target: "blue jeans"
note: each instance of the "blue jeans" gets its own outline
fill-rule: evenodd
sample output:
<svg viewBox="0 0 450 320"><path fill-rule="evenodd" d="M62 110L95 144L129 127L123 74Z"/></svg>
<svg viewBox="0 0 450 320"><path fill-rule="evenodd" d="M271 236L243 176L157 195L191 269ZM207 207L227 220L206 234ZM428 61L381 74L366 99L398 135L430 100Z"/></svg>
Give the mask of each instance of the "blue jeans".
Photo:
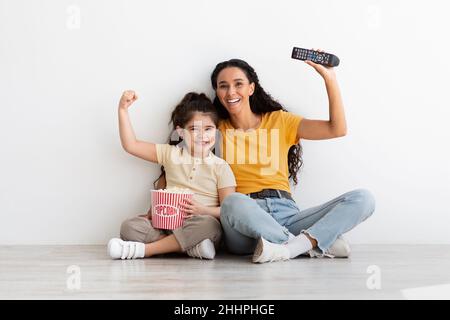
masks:
<svg viewBox="0 0 450 320"><path fill-rule="evenodd" d="M273 243L282 243L288 240L289 232L295 235L305 232L317 241L319 249L324 253L336 241L337 237L347 232L371 216L375 209L375 200L371 193L364 189L357 189L346 193L324 204L304 210L300 210L294 200L275 198L253 199L242 193L233 193L226 197L222 203L220 220L224 231L226 247L231 253L240 254L250 254L254 251L257 241L261 237Z"/></svg>

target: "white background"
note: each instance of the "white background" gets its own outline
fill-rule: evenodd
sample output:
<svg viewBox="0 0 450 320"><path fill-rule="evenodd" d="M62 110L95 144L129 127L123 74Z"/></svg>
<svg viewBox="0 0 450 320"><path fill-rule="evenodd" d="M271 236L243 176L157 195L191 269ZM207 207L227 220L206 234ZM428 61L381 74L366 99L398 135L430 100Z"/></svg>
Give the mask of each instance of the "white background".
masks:
<svg viewBox="0 0 450 320"><path fill-rule="evenodd" d="M159 171L158 166L130 156L121 148L118 131L117 103L123 89L135 89L141 97L129 112L138 139L164 143L169 133L169 112L187 91L204 91L213 96L208 77L217 63L235 57L247 60L258 72L262 86L290 110L308 118L328 119L328 107L325 87L320 77L310 66L290 58L292 46L322 48L339 56L342 64L336 69L344 100L349 131L347 137L325 141L303 141L304 165L295 197L301 208L318 205L347 191L360 187L370 189L376 197L377 207L374 216L347 235L352 243L450 243L450 210L447 204L450 195L449 108L448 102L450 61L448 6L447 1L241 1L174 0L166 1L34 1L0 0L0 129L1 144L0 191L0 244L101 244L117 234L121 220L146 212L149 205L149 191Z"/></svg>

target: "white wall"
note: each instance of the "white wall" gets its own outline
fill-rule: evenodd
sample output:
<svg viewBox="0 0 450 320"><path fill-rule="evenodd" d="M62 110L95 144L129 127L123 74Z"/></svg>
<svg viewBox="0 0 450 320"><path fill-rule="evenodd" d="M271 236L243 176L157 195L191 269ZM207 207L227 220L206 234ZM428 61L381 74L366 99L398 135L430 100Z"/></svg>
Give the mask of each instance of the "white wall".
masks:
<svg viewBox="0 0 450 320"><path fill-rule="evenodd" d="M142 97L130 111L136 134L140 139L161 142L167 138L169 113L177 101L189 90L205 91L211 96L209 76L216 63L234 57L243 58L256 68L264 88L281 101L290 110L309 118L327 119L328 109L325 88L318 74L308 66L290 58L292 46L323 48L338 55L342 61L337 71L345 103L349 132L345 138L325 141L303 141L305 166L295 196L301 208L317 205L354 188L363 187L372 190L377 200L377 208L373 217L347 236L355 243L450 243L450 210L448 206L450 174L448 81L450 68L447 13L449 8L445 1L251 1L230 0L112 1L34 1L0 0L0 135L1 139L0 196L0 244L101 244L116 234L123 219L146 211L149 203L149 191L159 170L158 166L130 156L121 149L118 132L116 108L122 89L134 88Z"/></svg>

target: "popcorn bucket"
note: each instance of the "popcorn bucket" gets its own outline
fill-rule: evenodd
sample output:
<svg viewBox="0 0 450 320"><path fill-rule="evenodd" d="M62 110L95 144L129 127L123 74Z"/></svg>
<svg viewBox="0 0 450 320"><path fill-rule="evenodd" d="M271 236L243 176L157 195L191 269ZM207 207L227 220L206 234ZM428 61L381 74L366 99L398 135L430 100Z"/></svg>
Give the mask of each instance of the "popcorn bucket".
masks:
<svg viewBox="0 0 450 320"><path fill-rule="evenodd" d="M151 190L152 204L152 226L155 228L173 230L182 226L184 221L184 217L186 214L179 204L183 202L187 199L192 199L194 193L186 192L173 192L161 190Z"/></svg>

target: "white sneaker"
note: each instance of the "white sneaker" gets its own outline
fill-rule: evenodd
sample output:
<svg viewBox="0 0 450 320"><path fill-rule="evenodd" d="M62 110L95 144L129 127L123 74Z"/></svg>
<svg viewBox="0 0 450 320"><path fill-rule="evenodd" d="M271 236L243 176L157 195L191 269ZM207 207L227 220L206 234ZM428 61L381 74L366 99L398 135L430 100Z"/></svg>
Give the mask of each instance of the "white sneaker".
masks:
<svg viewBox="0 0 450 320"><path fill-rule="evenodd" d="M347 241L341 236L340 235L328 250L327 252L335 257L340 258L347 258L349 257L351 252L350 247Z"/></svg>
<svg viewBox="0 0 450 320"><path fill-rule="evenodd" d="M252 263L258 263L273 262L283 260L290 260L290 254L288 249L285 245L281 244L275 244L268 241L261 237L259 239L252 258Z"/></svg>
<svg viewBox="0 0 450 320"><path fill-rule="evenodd" d="M214 244L210 239L206 239L201 242L195 246L187 250L186 252L190 257L203 259L210 259L210 260L214 259L216 253L215 249Z"/></svg>
<svg viewBox="0 0 450 320"><path fill-rule="evenodd" d="M318 249L313 249L308 252L311 258L312 257L326 257L335 258L333 257L340 258L347 258L349 257L351 252L350 247L347 241L341 236L339 236L329 249L328 249L326 253L320 253L322 252Z"/></svg>
<svg viewBox="0 0 450 320"><path fill-rule="evenodd" d="M107 251L112 259L130 259L143 258L145 253L145 245L144 243L129 241L124 241L118 238L113 238L108 242Z"/></svg>

